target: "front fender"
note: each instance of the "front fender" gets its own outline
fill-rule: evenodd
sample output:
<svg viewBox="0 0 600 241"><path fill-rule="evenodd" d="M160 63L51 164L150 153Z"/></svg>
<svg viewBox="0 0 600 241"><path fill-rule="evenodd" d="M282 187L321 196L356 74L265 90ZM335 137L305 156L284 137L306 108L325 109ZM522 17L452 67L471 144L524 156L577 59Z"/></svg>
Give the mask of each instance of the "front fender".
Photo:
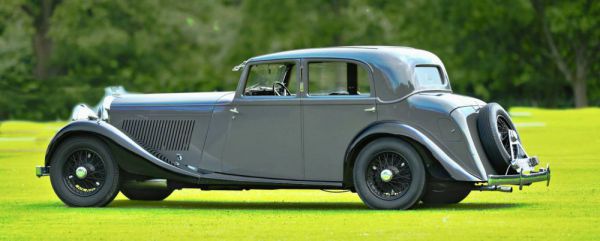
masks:
<svg viewBox="0 0 600 241"><path fill-rule="evenodd" d="M417 129L409 125L397 122L383 122L377 123L368 127L355 137L348 148L346 156L346 162L348 162L350 155L360 143L372 136L377 135L391 135L409 138L419 143L429 150L435 159L436 158L442 166L454 180L461 181L469 181L478 182L483 181L483 178L469 172L453 159L445 152L432 140L420 131Z"/></svg>
<svg viewBox="0 0 600 241"><path fill-rule="evenodd" d="M106 122L102 121L81 120L71 122L61 129L52 139L47 149L45 157L45 165L49 166L54 152L61 141L69 136L76 135L89 135L99 137L105 140L107 140L121 149L134 154L139 158L132 158L131 162L138 161L132 159L141 159L171 174L185 175L182 177L191 177L198 178L199 174L184 170L170 165L159 159L150 153L130 138L120 130ZM124 160L126 158L117 158L117 161L121 167L131 167L136 166L126 162L130 159ZM138 172L138 174L145 174Z"/></svg>

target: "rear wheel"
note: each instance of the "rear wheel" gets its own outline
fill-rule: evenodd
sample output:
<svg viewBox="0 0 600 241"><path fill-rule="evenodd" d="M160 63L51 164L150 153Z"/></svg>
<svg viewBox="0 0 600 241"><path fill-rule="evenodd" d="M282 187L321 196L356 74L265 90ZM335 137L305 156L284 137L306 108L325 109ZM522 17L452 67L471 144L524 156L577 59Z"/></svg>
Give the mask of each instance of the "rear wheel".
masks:
<svg viewBox="0 0 600 241"><path fill-rule="evenodd" d="M117 164L110 154L109 150L105 143L97 139L88 137L73 137L62 142L58 147L53 156L51 161L50 174L51 183L54 191L63 202L69 206L82 207L99 207L104 206L111 202L118 193L119 187L119 170Z"/></svg>
<svg viewBox="0 0 600 241"><path fill-rule="evenodd" d="M458 203L465 199L471 191L472 187L469 183L451 182L430 182L427 189L422 199L423 203L428 204L453 204Z"/></svg>
<svg viewBox="0 0 600 241"><path fill-rule="evenodd" d="M410 208L420 200L424 190L426 179L424 166L421 158L415 149L409 144L397 138L382 138L370 143L362 149L358 156L354 166L353 175L355 188L359 196L364 203L371 208L376 209L406 209Z"/></svg>

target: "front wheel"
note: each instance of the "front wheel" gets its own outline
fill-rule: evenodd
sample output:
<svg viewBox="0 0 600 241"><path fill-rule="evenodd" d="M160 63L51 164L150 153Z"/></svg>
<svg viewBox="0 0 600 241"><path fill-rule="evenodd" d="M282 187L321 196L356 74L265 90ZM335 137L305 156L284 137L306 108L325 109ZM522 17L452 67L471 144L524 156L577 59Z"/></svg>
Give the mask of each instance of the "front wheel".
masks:
<svg viewBox="0 0 600 241"><path fill-rule="evenodd" d="M50 176L51 182L53 189L59 198L68 206L81 207L100 207L105 206L113 200L118 193L119 189L119 169L117 164L110 154L109 150L105 143L95 138L85 137L72 137L62 142L58 147L51 159Z"/></svg>
<svg viewBox="0 0 600 241"><path fill-rule="evenodd" d="M412 207L420 200L425 188L426 178L425 170L422 159L418 153L411 145L406 142L396 138L381 138L370 143L361 150L354 165L354 171L353 175L355 187L359 196L364 203L371 208L376 209L408 209Z"/></svg>

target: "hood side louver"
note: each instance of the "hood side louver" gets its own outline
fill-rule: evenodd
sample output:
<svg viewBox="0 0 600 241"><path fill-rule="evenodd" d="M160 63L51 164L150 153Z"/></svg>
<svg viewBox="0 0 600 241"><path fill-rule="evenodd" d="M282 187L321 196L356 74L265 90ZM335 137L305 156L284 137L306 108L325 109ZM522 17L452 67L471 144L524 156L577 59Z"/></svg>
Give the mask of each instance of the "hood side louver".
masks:
<svg viewBox="0 0 600 241"><path fill-rule="evenodd" d="M169 161L162 152L167 151L185 151L189 150L195 122L194 120L123 120L121 129L131 138L153 155L166 162L173 165L173 162Z"/></svg>

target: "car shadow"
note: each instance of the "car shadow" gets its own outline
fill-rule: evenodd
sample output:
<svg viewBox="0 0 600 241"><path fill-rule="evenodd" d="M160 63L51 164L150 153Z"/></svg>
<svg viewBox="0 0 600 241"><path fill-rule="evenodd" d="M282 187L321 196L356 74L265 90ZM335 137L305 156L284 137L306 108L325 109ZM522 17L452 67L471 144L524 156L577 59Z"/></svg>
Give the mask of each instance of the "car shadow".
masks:
<svg viewBox="0 0 600 241"><path fill-rule="evenodd" d="M493 210L504 209L519 208L527 206L529 204L519 203L460 203L456 204L421 204L414 208L421 210L433 210L437 209L444 210Z"/></svg>
<svg viewBox="0 0 600 241"><path fill-rule="evenodd" d="M154 201L143 201L115 200L106 208L126 209L130 208L171 209L190 209L223 210L322 210L370 210L367 206L360 202L244 202L228 201L224 202L218 201L184 201L176 200ZM516 203L458 203L460 204L438 205L430 205L420 204L411 209L415 211L424 210L444 210L448 211L459 210L493 210L517 208L526 206L528 204Z"/></svg>
<svg viewBox="0 0 600 241"><path fill-rule="evenodd" d="M368 207L359 202L249 202L227 201L223 202L219 201L182 201L176 200L154 201L141 201L119 200L114 200L107 208L148 208L171 209L180 209L235 210L368 210Z"/></svg>

